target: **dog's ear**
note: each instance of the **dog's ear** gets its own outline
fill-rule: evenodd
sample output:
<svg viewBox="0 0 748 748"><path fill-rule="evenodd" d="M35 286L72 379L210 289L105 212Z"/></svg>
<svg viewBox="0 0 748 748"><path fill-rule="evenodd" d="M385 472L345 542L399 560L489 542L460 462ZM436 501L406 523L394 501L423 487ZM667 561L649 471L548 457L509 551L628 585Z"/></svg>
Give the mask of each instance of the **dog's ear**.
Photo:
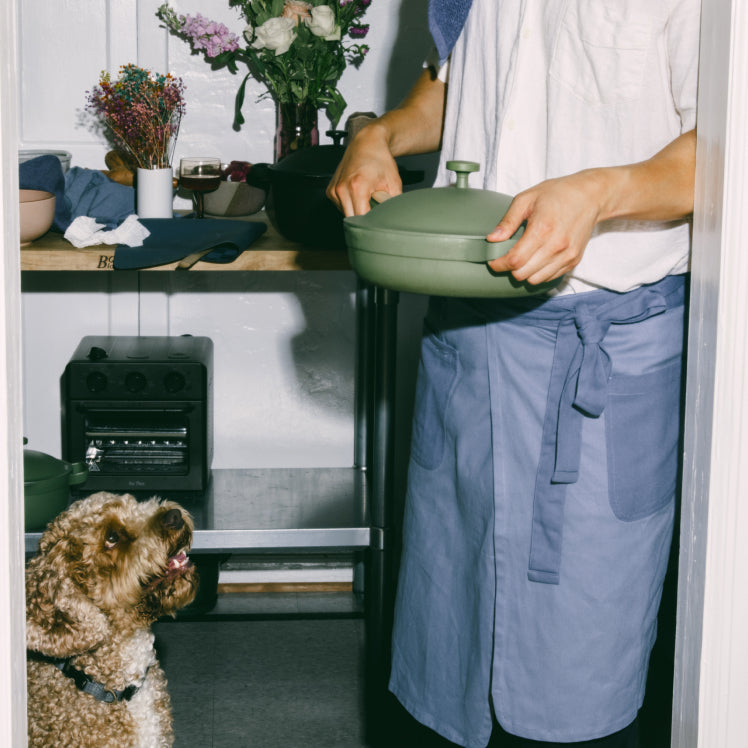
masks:
<svg viewBox="0 0 748 748"><path fill-rule="evenodd" d="M53 657L67 657L93 649L108 638L110 627L107 617L84 593L75 581L76 571L70 568L69 557L57 546L46 548L47 552L32 559L26 570L26 640L28 648Z"/></svg>

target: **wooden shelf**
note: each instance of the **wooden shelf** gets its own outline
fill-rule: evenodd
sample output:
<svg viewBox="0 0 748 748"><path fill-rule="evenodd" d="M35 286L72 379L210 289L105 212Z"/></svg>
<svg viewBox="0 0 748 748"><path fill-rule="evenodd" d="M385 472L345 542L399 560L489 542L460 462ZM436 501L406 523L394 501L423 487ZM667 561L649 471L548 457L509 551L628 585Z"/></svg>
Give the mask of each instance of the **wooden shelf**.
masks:
<svg viewBox="0 0 748 748"><path fill-rule="evenodd" d="M241 220L262 221L269 225L267 231L231 263L224 264L198 261L188 268L180 267L180 263L176 262L148 269L149 270L233 271L275 271L350 270L346 252L339 250L327 250L309 247L285 239L269 224L266 213L262 212ZM114 245L100 245L77 249L58 233L50 232L30 244L21 248L21 271L113 271Z"/></svg>

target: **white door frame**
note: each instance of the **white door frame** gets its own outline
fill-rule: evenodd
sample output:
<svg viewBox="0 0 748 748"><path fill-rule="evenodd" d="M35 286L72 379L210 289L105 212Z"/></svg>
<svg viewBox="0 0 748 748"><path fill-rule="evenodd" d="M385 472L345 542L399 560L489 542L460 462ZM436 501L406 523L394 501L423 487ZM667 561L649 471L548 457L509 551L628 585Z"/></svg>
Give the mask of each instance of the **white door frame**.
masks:
<svg viewBox="0 0 748 748"><path fill-rule="evenodd" d="M696 201L695 205L684 466L684 481L672 745L676 748L741 748L748 743L748 569L748 472L748 255L745 236L748 229L748 40L748 6L744 0L710 0L703 2L699 96Z"/></svg>
<svg viewBox="0 0 748 748"><path fill-rule="evenodd" d="M748 229L744 208L748 203L748 70L748 4L741 0L710 0L704 3L702 25L696 212L695 210L683 505L672 748L744 748L748 727L748 550L740 538L748 538L748 506L741 498L748 490L748 382L748 252L741 246ZM17 10L14 3L0 3L0 286L4 291L0 308L0 551L0 745L25 746L25 685L23 578L20 329L20 284L17 212Z"/></svg>
<svg viewBox="0 0 748 748"><path fill-rule="evenodd" d="M26 715L24 606L23 491L22 444L21 312L18 207L17 115L17 11L15 2L2 2L0 6L0 297L0 436L0 746L26 746Z"/></svg>

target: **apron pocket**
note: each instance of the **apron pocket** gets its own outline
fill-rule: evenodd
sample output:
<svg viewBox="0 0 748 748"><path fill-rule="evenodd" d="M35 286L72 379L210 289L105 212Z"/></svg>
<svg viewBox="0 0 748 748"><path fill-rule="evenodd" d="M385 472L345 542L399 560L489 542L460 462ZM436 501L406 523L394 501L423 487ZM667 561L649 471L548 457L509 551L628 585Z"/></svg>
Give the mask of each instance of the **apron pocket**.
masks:
<svg viewBox="0 0 748 748"><path fill-rule="evenodd" d="M425 330L421 348L421 358L419 364L415 397L411 449L411 458L426 470L434 470L441 464L444 452L446 412L456 383L459 366L459 356L455 349L431 333Z"/></svg>
<svg viewBox="0 0 748 748"><path fill-rule="evenodd" d="M607 449L609 498L612 510L620 521L633 521L647 517L668 505L675 493L680 463L679 433L680 427L681 379L681 367L678 363L646 374L635 376L613 376L608 385L608 400L604 411Z"/></svg>

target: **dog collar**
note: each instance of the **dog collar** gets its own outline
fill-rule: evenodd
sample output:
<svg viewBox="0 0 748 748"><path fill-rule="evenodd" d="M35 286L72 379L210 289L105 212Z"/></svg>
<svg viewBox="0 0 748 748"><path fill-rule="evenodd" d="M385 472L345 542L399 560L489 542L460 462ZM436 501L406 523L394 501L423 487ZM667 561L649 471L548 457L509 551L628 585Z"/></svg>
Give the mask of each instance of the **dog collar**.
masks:
<svg viewBox="0 0 748 748"><path fill-rule="evenodd" d="M27 654L30 659L50 664L57 668L63 675L71 679L79 690L92 696L99 701L110 703L128 701L139 691L140 685L132 684L121 690L108 689L102 684L93 679L83 671L73 666L70 662L71 658L54 658L32 650L27 650Z"/></svg>

